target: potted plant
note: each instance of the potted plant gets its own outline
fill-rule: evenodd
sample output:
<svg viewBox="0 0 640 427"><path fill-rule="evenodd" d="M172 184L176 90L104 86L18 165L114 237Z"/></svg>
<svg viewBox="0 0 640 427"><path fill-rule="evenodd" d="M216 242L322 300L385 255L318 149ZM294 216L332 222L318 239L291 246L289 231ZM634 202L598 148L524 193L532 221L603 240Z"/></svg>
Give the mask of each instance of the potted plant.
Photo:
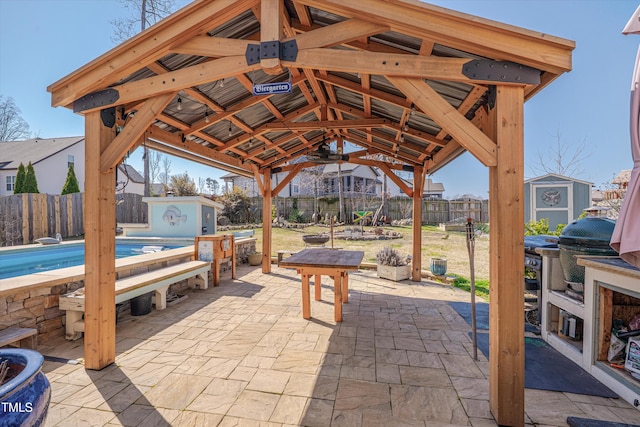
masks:
<svg viewBox="0 0 640 427"><path fill-rule="evenodd" d="M250 252L247 257L250 266L257 266L261 264L262 260L262 253L260 252L256 252L255 250L251 252Z"/></svg>
<svg viewBox="0 0 640 427"><path fill-rule="evenodd" d="M377 273L378 277L390 280L397 281L408 279L410 277L411 273L410 257L402 254L400 252L393 248L386 246L381 249L376 255L377 265Z"/></svg>
<svg viewBox="0 0 640 427"><path fill-rule="evenodd" d="M443 276L446 274L447 268L447 262L446 258L431 258L430 265L430 272L436 276Z"/></svg>
<svg viewBox="0 0 640 427"><path fill-rule="evenodd" d="M33 350L17 348L2 348L0 352L0 402L2 409L1 424L9 426L42 426L46 417L51 396L51 389L49 381L41 371L44 359L41 354Z"/></svg>

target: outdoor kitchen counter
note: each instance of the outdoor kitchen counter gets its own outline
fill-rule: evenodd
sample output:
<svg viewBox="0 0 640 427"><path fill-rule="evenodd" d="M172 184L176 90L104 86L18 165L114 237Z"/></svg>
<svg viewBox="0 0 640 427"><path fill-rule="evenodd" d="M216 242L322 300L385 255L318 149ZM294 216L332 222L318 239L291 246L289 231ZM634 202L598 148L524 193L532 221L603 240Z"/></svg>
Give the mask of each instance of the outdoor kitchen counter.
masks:
<svg viewBox="0 0 640 427"><path fill-rule="evenodd" d="M577 264L583 266L597 269L606 272L618 274L638 280L638 285L635 290L640 293L640 269L633 266L618 257L578 257Z"/></svg>
<svg viewBox="0 0 640 427"><path fill-rule="evenodd" d="M612 368L607 361L607 357L610 344L612 323L615 317L627 322L636 315L640 313L640 270L627 263L618 257L592 257L578 257L578 265L585 266L585 302L584 343L582 355L582 367L625 400L640 409L640 381L632 378L626 370Z"/></svg>

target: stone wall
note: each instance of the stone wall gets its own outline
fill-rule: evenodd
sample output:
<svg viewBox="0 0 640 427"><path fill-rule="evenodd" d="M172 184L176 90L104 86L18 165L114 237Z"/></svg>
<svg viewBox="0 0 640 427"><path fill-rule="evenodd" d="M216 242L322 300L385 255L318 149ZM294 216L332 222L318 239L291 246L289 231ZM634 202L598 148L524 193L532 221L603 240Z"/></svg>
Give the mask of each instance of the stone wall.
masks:
<svg viewBox="0 0 640 427"><path fill-rule="evenodd" d="M0 297L0 330L9 327L17 327L34 328L38 329L37 340L42 342L65 335L64 324L65 312L59 309L59 296L72 292L84 286L84 282L80 280L53 286L45 286L23 291L19 289L12 293ZM117 271L116 275L118 279L165 267L193 259L193 253L178 258L169 260L163 260L155 264L140 266L134 266ZM236 265L247 263L247 255L256 249L256 238L248 238L235 241L236 251ZM180 293L185 291L188 286L187 280L171 285L168 293ZM221 264L221 271L230 270L230 260ZM127 301L119 311L121 316L130 306ZM209 280L211 286L213 281Z"/></svg>

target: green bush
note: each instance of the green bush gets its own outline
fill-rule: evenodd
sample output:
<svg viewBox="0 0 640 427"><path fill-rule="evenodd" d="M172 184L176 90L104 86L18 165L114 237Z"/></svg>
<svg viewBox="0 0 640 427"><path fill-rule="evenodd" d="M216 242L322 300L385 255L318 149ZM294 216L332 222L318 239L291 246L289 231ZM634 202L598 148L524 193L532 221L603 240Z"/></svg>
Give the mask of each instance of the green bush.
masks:
<svg viewBox="0 0 640 427"><path fill-rule="evenodd" d="M25 181L24 182L23 193L39 193L34 167L32 165L30 161L26 170Z"/></svg>
<svg viewBox="0 0 640 427"><path fill-rule="evenodd" d="M298 211L300 210L294 208L290 214L288 218L289 223L290 222L297 223L301 223L305 222L304 217L304 211Z"/></svg>
<svg viewBox="0 0 640 427"><path fill-rule="evenodd" d="M14 194L20 194L24 192L24 184L26 176L25 166L24 166L22 162L21 162L18 168L16 179L14 187Z"/></svg>
<svg viewBox="0 0 640 427"><path fill-rule="evenodd" d="M79 193L80 190L77 178L74 171L74 166L70 162L68 169L66 180L61 192L61 195L64 195L74 193Z"/></svg>
<svg viewBox="0 0 640 427"><path fill-rule="evenodd" d="M560 235L566 224L558 224L555 230L551 231L549 228L549 222L547 218L543 218L536 222L531 220L528 224L525 224L525 235L529 236L536 235Z"/></svg>

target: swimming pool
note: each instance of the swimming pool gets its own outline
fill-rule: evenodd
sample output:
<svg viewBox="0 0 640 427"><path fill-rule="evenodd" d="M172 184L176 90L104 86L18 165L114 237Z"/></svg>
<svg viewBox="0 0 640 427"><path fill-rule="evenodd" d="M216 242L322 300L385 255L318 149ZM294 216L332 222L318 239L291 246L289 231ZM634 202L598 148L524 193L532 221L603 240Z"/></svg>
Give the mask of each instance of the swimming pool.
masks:
<svg viewBox="0 0 640 427"><path fill-rule="evenodd" d="M31 245L13 248L3 248L0 252L0 279L3 279L80 265L84 265L84 241L77 242L65 242L55 245ZM116 241L116 258L121 258L139 255L150 251L171 249L193 244L192 239L191 242L122 242ZM147 251L143 251L146 246Z"/></svg>

